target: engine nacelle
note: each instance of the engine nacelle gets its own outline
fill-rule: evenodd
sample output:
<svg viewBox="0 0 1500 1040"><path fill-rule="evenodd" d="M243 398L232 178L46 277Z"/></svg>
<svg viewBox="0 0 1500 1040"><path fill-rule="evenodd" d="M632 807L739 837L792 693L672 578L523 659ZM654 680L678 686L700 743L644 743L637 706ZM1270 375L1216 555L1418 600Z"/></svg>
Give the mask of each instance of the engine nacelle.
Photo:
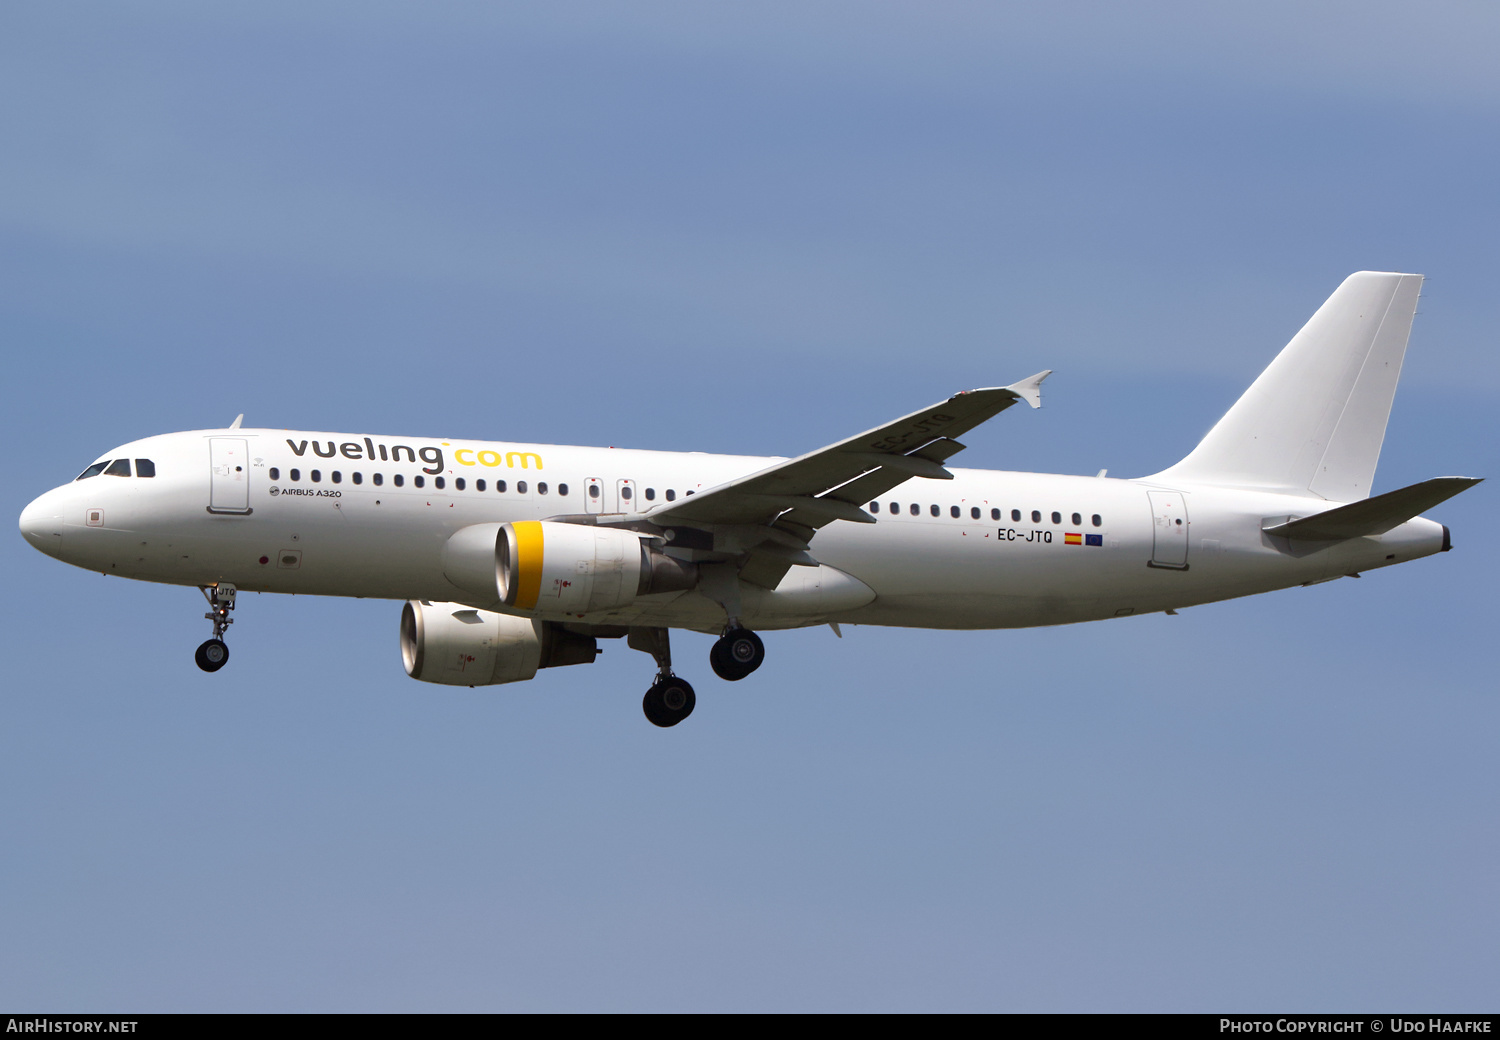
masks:
<svg viewBox="0 0 1500 1040"><path fill-rule="evenodd" d="M595 638L568 632L549 622L500 614L451 603L435 603L413 600L403 606L400 640L403 660L408 676L423 681L451 685L476 686L530 680L540 668L592 662L598 652Z"/></svg>
<svg viewBox="0 0 1500 1040"><path fill-rule="evenodd" d="M453 533L444 550L444 571L450 581L507 610L551 617L575 616L625 606L641 595L690 589L697 581L697 566L665 555L636 533L622 529L549 521L521 521L512 523L472 525Z"/></svg>

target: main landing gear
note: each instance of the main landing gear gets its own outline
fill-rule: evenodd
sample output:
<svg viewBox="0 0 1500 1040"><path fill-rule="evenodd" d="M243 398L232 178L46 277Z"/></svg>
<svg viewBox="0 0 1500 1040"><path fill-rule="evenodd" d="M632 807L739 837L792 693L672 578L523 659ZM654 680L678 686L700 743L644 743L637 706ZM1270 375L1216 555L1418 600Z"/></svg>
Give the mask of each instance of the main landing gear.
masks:
<svg viewBox="0 0 1500 1040"><path fill-rule="evenodd" d="M665 728L673 726L689 716L696 705L696 697L691 685L675 675L667 675L658 679L648 690L643 700L643 710L648 720L656 726Z"/></svg>
<svg viewBox="0 0 1500 1040"><path fill-rule="evenodd" d="M668 629L663 628L631 627L627 639L629 647L652 654L658 668L657 679L643 697L643 712L652 724L665 728L674 726L689 716L695 707L696 697L691 685L672 672ZM731 625L710 651L710 664L720 677L733 682L744 678L759 667L765 656L764 644L755 633L738 625Z"/></svg>
<svg viewBox="0 0 1500 1040"><path fill-rule="evenodd" d="M195 653L195 660L199 668L206 672L216 672L228 662L229 650L222 638L227 628L234 620L228 616L235 607L236 587L221 582L219 585L199 587L212 609L203 616L213 622L213 637L200 645Z"/></svg>
<svg viewBox="0 0 1500 1040"><path fill-rule="evenodd" d="M710 664L717 675L728 681L737 681L749 675L763 663L765 655L764 644L754 632L737 625L730 625L710 650Z"/></svg>
<svg viewBox="0 0 1500 1040"><path fill-rule="evenodd" d="M652 724L664 728L675 726L691 714L696 704L696 697L691 685L673 674L671 667L669 634L666 628L630 628L626 641L631 648L651 653L658 667L657 681L647 690L643 700L643 712Z"/></svg>

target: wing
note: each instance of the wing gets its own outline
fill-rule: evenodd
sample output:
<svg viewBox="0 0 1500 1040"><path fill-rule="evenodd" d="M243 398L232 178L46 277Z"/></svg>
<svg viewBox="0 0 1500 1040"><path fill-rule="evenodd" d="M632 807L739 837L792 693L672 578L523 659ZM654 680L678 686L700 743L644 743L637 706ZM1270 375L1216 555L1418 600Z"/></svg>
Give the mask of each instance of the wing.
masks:
<svg viewBox="0 0 1500 1040"><path fill-rule="evenodd" d="M761 555L773 558L742 570L740 575L759 584L771 579L771 588L792 563L814 563L804 550L816 530L834 521L876 522L861 506L912 477L953 479L942 463L965 447L955 438L1024 399L1032 408L1040 407L1040 386L1050 369L1007 387L970 390L861 434L653 510L644 518L659 526L719 527L738 524L766 528Z"/></svg>

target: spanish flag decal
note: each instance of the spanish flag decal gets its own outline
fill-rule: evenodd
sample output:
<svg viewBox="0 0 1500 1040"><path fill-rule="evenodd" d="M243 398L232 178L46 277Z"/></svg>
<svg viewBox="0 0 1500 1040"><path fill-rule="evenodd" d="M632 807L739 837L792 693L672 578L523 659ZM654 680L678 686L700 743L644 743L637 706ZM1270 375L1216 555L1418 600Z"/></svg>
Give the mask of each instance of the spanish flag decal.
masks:
<svg viewBox="0 0 1500 1040"><path fill-rule="evenodd" d="M1065 533L1064 544L1071 545L1083 545L1083 535L1080 533Z"/></svg>

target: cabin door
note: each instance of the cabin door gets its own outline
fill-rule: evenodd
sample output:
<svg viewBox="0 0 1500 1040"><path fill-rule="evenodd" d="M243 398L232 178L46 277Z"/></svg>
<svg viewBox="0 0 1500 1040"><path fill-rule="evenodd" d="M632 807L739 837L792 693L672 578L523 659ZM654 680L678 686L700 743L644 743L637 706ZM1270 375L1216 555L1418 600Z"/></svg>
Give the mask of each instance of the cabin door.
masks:
<svg viewBox="0 0 1500 1040"><path fill-rule="evenodd" d="M226 514L248 514L252 511L248 503L249 460L246 440L241 438L214 437L209 439L211 460L211 488L208 512Z"/></svg>
<svg viewBox="0 0 1500 1040"><path fill-rule="evenodd" d="M1149 496L1153 518L1153 554L1151 562L1153 566L1176 569L1187 569L1188 535L1189 525L1184 497L1180 492L1150 491Z"/></svg>

